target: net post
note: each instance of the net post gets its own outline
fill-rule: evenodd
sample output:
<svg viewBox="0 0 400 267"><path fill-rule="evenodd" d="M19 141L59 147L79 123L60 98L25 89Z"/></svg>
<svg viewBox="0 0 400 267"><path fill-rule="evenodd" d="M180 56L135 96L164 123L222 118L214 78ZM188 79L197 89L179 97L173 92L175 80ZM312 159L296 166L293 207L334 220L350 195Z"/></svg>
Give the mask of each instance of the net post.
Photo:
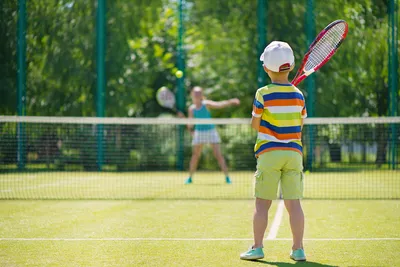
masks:
<svg viewBox="0 0 400 267"><path fill-rule="evenodd" d="M184 8L185 0L178 0L178 12L179 20L177 52L177 69L183 72L183 77L177 77L176 84L177 82L177 92L176 96L177 108L178 111L184 112L185 108L185 92L184 83L185 73L184 50L183 46L184 24L183 26L184 20ZM184 125L178 125L178 133L176 142L177 146L177 152L176 165L178 170L183 170L184 168Z"/></svg>
<svg viewBox="0 0 400 267"><path fill-rule="evenodd" d="M96 14L97 12L96 31L96 44L97 48L96 53L97 83L96 98L96 117L104 117L105 110L105 100L104 96L105 92L105 48L106 14L106 0L98 0ZM97 167L100 172L104 161L104 143L103 136L104 126L105 125L101 124L96 125L97 131Z"/></svg>
<svg viewBox="0 0 400 267"><path fill-rule="evenodd" d="M257 20L258 42L258 55L261 55L266 45L267 33L267 29L266 10L264 9L268 9L268 0L258 0L257 11ZM257 80L258 88L260 88L265 85L266 81L266 75L262 65L258 59L257 61L257 65L258 73Z"/></svg>
<svg viewBox="0 0 400 267"><path fill-rule="evenodd" d="M305 21L306 19L306 27L307 47L312 43L315 37L315 30L314 7L314 0L307 0L306 16ZM315 117L315 76L311 75L305 81L306 85L307 97L306 101L307 111L308 117ZM313 170L314 154L314 136L315 126L310 124L309 129L308 141L306 165L308 170Z"/></svg>
<svg viewBox="0 0 400 267"><path fill-rule="evenodd" d="M388 4L388 25L389 23L388 32L388 56L389 58L388 63L389 75L388 79L389 83L389 108L390 116L397 116L398 102L398 53L397 49L398 33L398 5L397 0L390 0ZM392 170L396 170L397 160L397 129L396 124L391 124L391 153L389 161L389 166Z"/></svg>
<svg viewBox="0 0 400 267"><path fill-rule="evenodd" d="M26 0L18 0L18 17L17 40L17 116L26 116L26 109L25 105L26 99ZM26 154L25 147L26 149L25 140L25 127L24 123L19 122L17 125L17 161L18 169L22 170L25 168Z"/></svg>

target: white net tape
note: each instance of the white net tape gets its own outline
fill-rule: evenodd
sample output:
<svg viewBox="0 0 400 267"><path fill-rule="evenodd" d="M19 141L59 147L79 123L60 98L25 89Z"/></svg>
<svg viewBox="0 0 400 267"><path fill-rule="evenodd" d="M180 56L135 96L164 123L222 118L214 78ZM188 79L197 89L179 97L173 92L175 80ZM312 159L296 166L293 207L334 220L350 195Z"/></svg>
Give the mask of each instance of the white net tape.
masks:
<svg viewBox="0 0 400 267"><path fill-rule="evenodd" d="M156 118L132 118L114 117L116 118L108 117L104 118L96 117L54 117L32 116L0 116L0 123L6 122L37 123L64 124L114 124L135 125L168 124L177 125L212 124L218 125L233 124L250 124L250 119L246 118L195 119L171 118L166 117ZM396 124L400 124L400 117L344 117L342 118L309 118L305 119L305 125L316 125L339 124L388 124L392 123Z"/></svg>

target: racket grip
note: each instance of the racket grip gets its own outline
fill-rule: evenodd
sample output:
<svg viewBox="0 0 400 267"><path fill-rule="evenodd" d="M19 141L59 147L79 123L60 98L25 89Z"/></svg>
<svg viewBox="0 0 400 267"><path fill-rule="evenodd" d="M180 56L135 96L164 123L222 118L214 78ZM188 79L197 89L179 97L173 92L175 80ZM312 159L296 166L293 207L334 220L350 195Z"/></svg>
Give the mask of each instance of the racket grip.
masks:
<svg viewBox="0 0 400 267"><path fill-rule="evenodd" d="M301 75L303 76L298 77L296 80L292 81L292 83L295 87L296 86L301 82L308 76L305 75Z"/></svg>
<svg viewBox="0 0 400 267"><path fill-rule="evenodd" d="M313 68L311 69L308 71L307 71L302 75L292 82L292 84L296 86L297 85L310 75L315 72L315 69Z"/></svg>

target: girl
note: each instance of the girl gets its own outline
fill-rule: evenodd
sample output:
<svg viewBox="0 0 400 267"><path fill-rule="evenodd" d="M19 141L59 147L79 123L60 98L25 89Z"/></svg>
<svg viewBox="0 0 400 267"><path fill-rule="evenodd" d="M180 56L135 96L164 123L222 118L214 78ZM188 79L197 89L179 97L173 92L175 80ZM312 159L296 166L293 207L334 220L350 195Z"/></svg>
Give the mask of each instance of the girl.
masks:
<svg viewBox="0 0 400 267"><path fill-rule="evenodd" d="M194 125L194 130L192 125L187 125L192 134L193 138L192 143L193 146L189 169L189 177L186 179L185 184L190 184L193 182L192 177L197 168L201 154L202 148L204 144L211 144L215 158L216 158L221 169L225 175L225 182L230 185L231 181L228 174L228 169L220 148L219 144L221 141L217 131L216 130L215 125ZM203 96L203 89L200 87L194 87L191 94L193 104L188 108L188 117L198 119L198 118L205 119L212 118L209 109L219 109L240 104L240 100L236 98L228 99L230 100L219 101L205 100Z"/></svg>

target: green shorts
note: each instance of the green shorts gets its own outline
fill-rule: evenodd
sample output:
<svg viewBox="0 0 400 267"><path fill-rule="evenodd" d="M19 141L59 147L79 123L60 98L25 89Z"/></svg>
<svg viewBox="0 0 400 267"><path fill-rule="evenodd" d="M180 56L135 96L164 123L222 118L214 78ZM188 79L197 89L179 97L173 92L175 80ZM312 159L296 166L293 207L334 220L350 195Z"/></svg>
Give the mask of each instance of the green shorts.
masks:
<svg viewBox="0 0 400 267"><path fill-rule="evenodd" d="M280 181L283 199L301 199L303 196L303 161L302 157L299 153L294 151L277 150L266 152L260 155L257 160L257 170L255 174L255 197L263 199L272 200L277 198L279 183Z"/></svg>

